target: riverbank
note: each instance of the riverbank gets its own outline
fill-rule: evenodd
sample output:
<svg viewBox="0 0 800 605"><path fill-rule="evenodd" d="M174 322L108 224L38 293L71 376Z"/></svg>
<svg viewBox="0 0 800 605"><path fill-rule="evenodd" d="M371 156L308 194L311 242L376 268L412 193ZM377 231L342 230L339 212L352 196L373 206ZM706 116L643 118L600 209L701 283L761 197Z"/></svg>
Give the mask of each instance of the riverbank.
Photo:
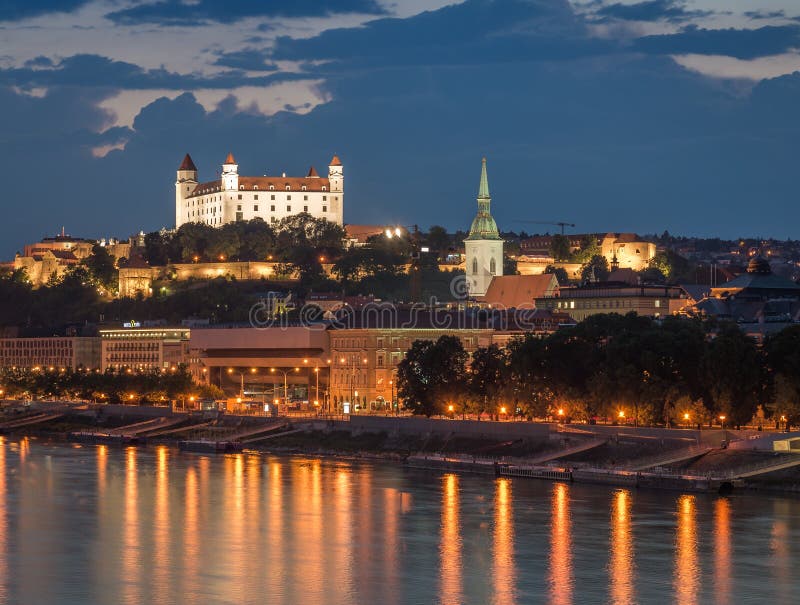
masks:
<svg viewBox="0 0 800 605"><path fill-rule="evenodd" d="M77 441L84 443L198 445L193 451L222 451L241 450L335 458L391 461L419 469L462 472L689 491L711 491L741 489L799 493L800 489L800 454L775 452L765 449L776 435L728 431L703 431L631 427L565 426L535 423L491 422L360 416L347 419L293 418L224 415L216 412L183 414L164 408L129 406L60 406L49 404L26 409L6 409L0 417L0 433Z"/></svg>

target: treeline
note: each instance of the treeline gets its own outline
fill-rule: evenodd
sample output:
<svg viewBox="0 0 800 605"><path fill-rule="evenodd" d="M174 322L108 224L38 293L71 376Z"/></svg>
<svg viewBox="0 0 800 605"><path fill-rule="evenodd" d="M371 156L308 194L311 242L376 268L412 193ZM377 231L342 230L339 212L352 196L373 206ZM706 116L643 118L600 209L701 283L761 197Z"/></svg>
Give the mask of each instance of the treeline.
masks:
<svg viewBox="0 0 800 605"><path fill-rule="evenodd" d="M463 413L496 415L503 406L509 413L531 418L549 417L585 421L600 419L677 426L718 423L723 415L728 426L739 426L752 420L775 424L783 416L790 425L800 423L800 326L792 326L767 338L761 348L734 324L714 324L670 316L660 322L633 314L625 315L595 315L574 327L563 329L543 339L530 335L512 340L506 350L495 346L477 349L470 357L456 337L443 336L437 342L416 341L398 368L398 392L406 407L421 415Z"/></svg>
<svg viewBox="0 0 800 605"><path fill-rule="evenodd" d="M76 369L48 367L29 369L19 369L5 368L0 371L0 381L5 397L58 398L89 400L105 403L158 404L189 398L221 397L221 392L216 387L205 385L195 385L185 367L180 366L166 372L125 370L101 372L97 370L81 368Z"/></svg>

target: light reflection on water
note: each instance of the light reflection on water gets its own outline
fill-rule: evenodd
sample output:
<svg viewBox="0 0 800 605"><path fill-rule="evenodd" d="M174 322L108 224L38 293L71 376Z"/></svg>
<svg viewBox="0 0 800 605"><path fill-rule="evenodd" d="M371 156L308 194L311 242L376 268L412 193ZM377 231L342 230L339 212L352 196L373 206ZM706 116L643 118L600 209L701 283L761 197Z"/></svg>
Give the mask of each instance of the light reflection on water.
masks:
<svg viewBox="0 0 800 605"><path fill-rule="evenodd" d="M800 538L800 500L777 497L692 495L413 471L394 464L365 464L246 454L214 457L185 454L170 448L71 447L0 438L0 603L141 603L327 605L359 603L401 605L417 603L519 605L530 603L572 604L594 602L627 605L638 603L792 603L800 588L792 544Z"/></svg>

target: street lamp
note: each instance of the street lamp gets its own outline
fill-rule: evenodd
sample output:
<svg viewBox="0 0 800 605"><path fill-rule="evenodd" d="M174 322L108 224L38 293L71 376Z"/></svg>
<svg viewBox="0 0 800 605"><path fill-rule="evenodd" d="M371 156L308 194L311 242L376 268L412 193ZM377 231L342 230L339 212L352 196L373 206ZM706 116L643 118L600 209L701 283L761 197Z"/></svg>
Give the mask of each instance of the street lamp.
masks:
<svg viewBox="0 0 800 605"><path fill-rule="evenodd" d="M723 431L725 429L725 425L726 415L722 414L724 415L720 415L719 418L721 422L721 427Z"/></svg>
<svg viewBox="0 0 800 605"><path fill-rule="evenodd" d="M788 432L788 428L787 419L785 415L781 415L780 420L784 425L785 430ZM0 396L2 393L2 391L0 391Z"/></svg>
<svg viewBox="0 0 800 605"><path fill-rule="evenodd" d="M687 412L683 414L683 419L688 427L690 423L690 414Z"/></svg>
<svg viewBox="0 0 800 605"><path fill-rule="evenodd" d="M270 373L275 373L276 371L283 374L284 378L284 403L287 404L288 402L288 389L287 378L289 373L293 371L298 372L300 368L294 368L293 370L287 371L281 370L283 369L270 368Z"/></svg>

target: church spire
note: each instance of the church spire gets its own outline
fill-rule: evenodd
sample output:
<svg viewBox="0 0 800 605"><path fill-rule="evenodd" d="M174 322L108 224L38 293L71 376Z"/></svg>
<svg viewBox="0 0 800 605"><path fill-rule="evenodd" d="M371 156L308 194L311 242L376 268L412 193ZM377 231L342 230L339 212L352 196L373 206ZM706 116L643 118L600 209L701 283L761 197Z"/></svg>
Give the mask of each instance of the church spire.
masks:
<svg viewBox="0 0 800 605"><path fill-rule="evenodd" d="M500 239L499 232L490 210L491 202L486 165L486 158L482 158L482 164L478 195L477 199L478 211L475 218L472 223L468 238L474 240L496 240Z"/></svg>
<svg viewBox="0 0 800 605"><path fill-rule="evenodd" d="M486 166L486 160L485 156L482 160L482 164L480 180L478 196L478 199L490 199L490 195L489 190L487 173Z"/></svg>

